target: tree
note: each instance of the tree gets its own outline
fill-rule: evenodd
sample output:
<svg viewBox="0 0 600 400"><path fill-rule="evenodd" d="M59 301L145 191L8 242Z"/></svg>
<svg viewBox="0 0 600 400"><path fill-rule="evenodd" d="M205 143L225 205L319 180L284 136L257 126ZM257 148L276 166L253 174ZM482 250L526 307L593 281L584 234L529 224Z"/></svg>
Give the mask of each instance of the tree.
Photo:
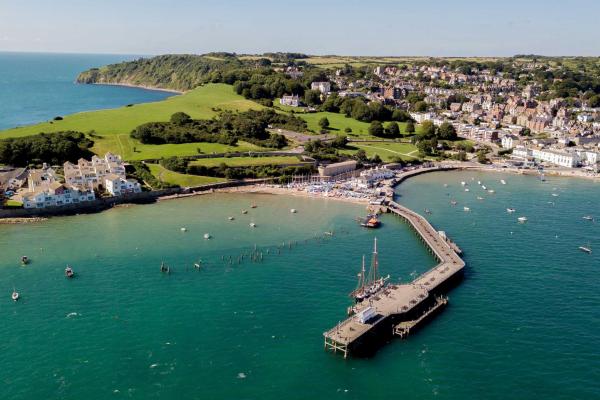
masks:
<svg viewBox="0 0 600 400"><path fill-rule="evenodd" d="M378 121L372 121L369 128L369 133L370 135L379 137L384 136L385 133L383 125Z"/></svg>
<svg viewBox="0 0 600 400"><path fill-rule="evenodd" d="M345 148L348 142L347 138L345 136L341 135L339 135L332 141L331 145L335 148Z"/></svg>
<svg viewBox="0 0 600 400"><path fill-rule="evenodd" d="M305 103L312 106L317 105L321 103L320 92L315 90L308 90L305 92L304 99Z"/></svg>
<svg viewBox="0 0 600 400"><path fill-rule="evenodd" d="M380 164L383 162L378 154L376 154L370 159L371 163L376 164Z"/></svg>
<svg viewBox="0 0 600 400"><path fill-rule="evenodd" d="M187 124L192 121L191 117L187 114L183 112L177 112L171 115L170 122L176 125L182 126Z"/></svg>
<svg viewBox="0 0 600 400"><path fill-rule="evenodd" d="M398 137L400 134L400 129L398 123L394 121L390 122L386 129L386 134L391 137Z"/></svg>
<svg viewBox="0 0 600 400"><path fill-rule="evenodd" d="M413 106L414 110L418 112L423 112L427 111L427 104L423 101L417 101Z"/></svg>
<svg viewBox="0 0 600 400"><path fill-rule="evenodd" d="M352 128L348 127L347 127L343 130L347 133L351 133L352 132Z"/></svg>
<svg viewBox="0 0 600 400"><path fill-rule="evenodd" d="M415 127L413 122L411 121L409 121L406 126L406 130L405 128L406 133L411 134L413 134L415 131Z"/></svg>
<svg viewBox="0 0 600 400"><path fill-rule="evenodd" d="M424 138L429 139L435 136L436 132L436 128L434 124L430 121L424 121L422 124L421 134L419 135Z"/></svg>
<svg viewBox="0 0 600 400"><path fill-rule="evenodd" d="M477 153L477 159L479 163L483 164L487 164L488 161L486 156L486 152L483 150L479 150Z"/></svg>
<svg viewBox="0 0 600 400"><path fill-rule="evenodd" d="M456 130L453 125L447 122L443 122L440 126L438 130L438 135L440 139L447 140L455 140L457 139L457 135Z"/></svg>
<svg viewBox="0 0 600 400"><path fill-rule="evenodd" d="M398 109L393 111L391 119L395 121L401 122L405 122L412 121L412 118L408 112L403 110L398 110Z"/></svg>
<svg viewBox="0 0 600 400"><path fill-rule="evenodd" d="M318 122L318 124L321 128L326 129L328 128L330 124L328 118L326 117L322 117Z"/></svg>
<svg viewBox="0 0 600 400"><path fill-rule="evenodd" d="M365 150L361 149L355 153L354 157L357 161L362 162L368 161L367 160L367 156Z"/></svg>

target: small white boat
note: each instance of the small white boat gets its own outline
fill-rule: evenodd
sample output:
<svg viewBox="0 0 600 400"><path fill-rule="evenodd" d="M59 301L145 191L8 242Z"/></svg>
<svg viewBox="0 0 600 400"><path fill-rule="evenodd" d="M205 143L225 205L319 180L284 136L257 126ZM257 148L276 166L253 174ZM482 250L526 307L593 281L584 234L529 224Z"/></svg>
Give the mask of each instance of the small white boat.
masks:
<svg viewBox="0 0 600 400"><path fill-rule="evenodd" d="M465 207L462 209L466 212L469 212L470 210L470 208L469 207Z"/></svg>
<svg viewBox="0 0 600 400"><path fill-rule="evenodd" d="M581 217L585 220L592 221L594 218L593 217L588 215L588 216Z"/></svg>
<svg viewBox="0 0 600 400"><path fill-rule="evenodd" d="M183 227L179 229L183 232L187 232L187 228Z"/></svg>
<svg viewBox="0 0 600 400"><path fill-rule="evenodd" d="M487 190L487 187L484 185L481 186L483 190Z"/></svg>
<svg viewBox="0 0 600 400"><path fill-rule="evenodd" d="M523 216L518 218L518 222L523 223L528 221L527 217Z"/></svg>
<svg viewBox="0 0 600 400"><path fill-rule="evenodd" d="M501 184L506 185L506 181L503 179L500 180Z"/></svg>
<svg viewBox="0 0 600 400"><path fill-rule="evenodd" d="M230 221L233 221L235 218L232 216L228 217L229 222Z"/></svg>
<svg viewBox="0 0 600 400"><path fill-rule="evenodd" d="M508 208L505 210L509 213L514 213L516 210L513 208Z"/></svg>
<svg viewBox="0 0 600 400"><path fill-rule="evenodd" d="M242 214L246 214L249 212L246 210L242 210Z"/></svg>
<svg viewBox="0 0 600 400"><path fill-rule="evenodd" d="M451 199L450 204L454 206L455 205L457 204L457 201L453 200L452 201Z"/></svg>
<svg viewBox="0 0 600 400"><path fill-rule="evenodd" d="M481 185L481 181L477 181L477 184L480 185Z"/></svg>
<svg viewBox="0 0 600 400"><path fill-rule="evenodd" d="M203 237L205 238L203 239L207 239L207 240L211 238L211 235L209 233L205 233Z"/></svg>
<svg viewBox="0 0 600 400"><path fill-rule="evenodd" d="M488 193L492 194L496 192L492 189L491 189L487 191L489 192Z"/></svg>
<svg viewBox="0 0 600 400"><path fill-rule="evenodd" d="M467 184L465 181L461 181L461 185L464 186L468 185Z"/></svg>
<svg viewBox="0 0 600 400"><path fill-rule="evenodd" d="M17 301L19 300L20 296L18 292L17 292L14 288L11 296L12 300L16 302Z"/></svg>
<svg viewBox="0 0 600 400"><path fill-rule="evenodd" d="M196 269L200 269L201 267L201 261L196 262L198 263L194 263L194 268Z"/></svg>
<svg viewBox="0 0 600 400"><path fill-rule="evenodd" d="M480 200L484 200L484 198L480 196L477 196L477 199Z"/></svg>
<svg viewBox="0 0 600 400"><path fill-rule="evenodd" d="M255 228L257 225L253 222L252 221L249 225L250 227Z"/></svg>
<svg viewBox="0 0 600 400"><path fill-rule="evenodd" d="M558 197L560 195L556 193L552 193L553 198L554 197Z"/></svg>
<svg viewBox="0 0 600 400"><path fill-rule="evenodd" d="M584 252L589 254L593 253L592 252L591 248L584 246L579 246L579 249Z"/></svg>
<svg viewBox="0 0 600 400"><path fill-rule="evenodd" d="M448 184L446 183L442 186L447 187L448 187Z"/></svg>
<svg viewBox="0 0 600 400"><path fill-rule="evenodd" d="M293 208L289 211L292 213L296 213L297 211L297 210Z"/></svg>
<svg viewBox="0 0 600 400"><path fill-rule="evenodd" d="M464 189L465 192L469 192L471 190L467 188Z"/></svg>
<svg viewBox="0 0 600 400"><path fill-rule="evenodd" d="M74 272L71 266L67 265L67 267L65 269L65 276L68 278L73 278L74 276Z"/></svg>

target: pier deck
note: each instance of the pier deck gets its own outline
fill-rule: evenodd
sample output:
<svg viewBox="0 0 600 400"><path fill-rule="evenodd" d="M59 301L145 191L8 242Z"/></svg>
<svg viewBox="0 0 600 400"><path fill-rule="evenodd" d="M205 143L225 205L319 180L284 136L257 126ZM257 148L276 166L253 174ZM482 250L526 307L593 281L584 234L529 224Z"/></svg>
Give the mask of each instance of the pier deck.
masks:
<svg viewBox="0 0 600 400"><path fill-rule="evenodd" d="M340 323L330 330L324 333L326 350L341 351L346 358L362 337L382 324L390 325L391 332L401 332L409 325L396 324L393 320L407 321L411 328L429 315L431 309L416 319L406 317L411 311L415 309L422 303L433 296L432 292L464 268L465 264L455 250L459 248L448 240L443 238L435 228L421 215L391 200L388 203L387 211L397 215L406 220L437 259L438 264L418 277L411 284L395 285L390 285L373 297L355 307L355 312L359 313L367 307L372 307L375 311L375 315L363 324L355 315L350 317ZM439 308L442 304L436 298L434 308ZM445 299L443 305L447 304Z"/></svg>

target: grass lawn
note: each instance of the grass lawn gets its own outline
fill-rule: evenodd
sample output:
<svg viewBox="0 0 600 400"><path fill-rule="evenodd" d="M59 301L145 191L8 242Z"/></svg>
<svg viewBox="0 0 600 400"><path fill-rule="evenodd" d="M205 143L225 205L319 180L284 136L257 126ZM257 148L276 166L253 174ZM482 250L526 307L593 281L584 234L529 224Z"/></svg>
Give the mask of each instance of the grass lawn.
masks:
<svg viewBox="0 0 600 400"><path fill-rule="evenodd" d="M190 162L190 165L194 165L210 167L218 166L222 163L224 163L231 167L255 166L262 165L277 165L298 164L302 162L296 156L274 156L270 157L225 157L219 158L199 159Z"/></svg>
<svg viewBox="0 0 600 400"><path fill-rule="evenodd" d="M407 161L413 160L418 158L418 151L416 147L410 143L386 142L363 142L359 143L349 143L348 147L351 147L355 149L342 150L342 153L349 154L353 154L360 149L364 149L368 157L373 157L376 153L383 161L388 162L397 157Z"/></svg>
<svg viewBox="0 0 600 400"><path fill-rule="evenodd" d="M219 113L212 109L245 111L251 109L262 109L262 106L235 93L230 85L220 84L208 84L181 95L174 96L159 102L147 103L113 109L77 113L65 116L62 121L53 121L1 131L0 138L19 137L32 135L42 132L53 132L67 130L86 132L93 131L102 138L93 138L95 145L92 150L100 154L110 151L120 154L127 160L150 158L156 158L169 155L187 155L196 154L196 150L199 146L204 152L236 151L241 149L228 150L226 146L209 144L157 145L143 145L137 141L129 138L129 134L134 128L143 123L155 121L167 121L173 113L180 111L184 112L196 119L209 119ZM242 148L241 151L257 149L256 145L254 148ZM133 147L138 151L133 153Z"/></svg>
<svg viewBox="0 0 600 400"><path fill-rule="evenodd" d="M226 181L226 178L211 177L191 175L183 174L168 170L158 164L147 164L152 174L163 182L178 185L182 187L188 187Z"/></svg>

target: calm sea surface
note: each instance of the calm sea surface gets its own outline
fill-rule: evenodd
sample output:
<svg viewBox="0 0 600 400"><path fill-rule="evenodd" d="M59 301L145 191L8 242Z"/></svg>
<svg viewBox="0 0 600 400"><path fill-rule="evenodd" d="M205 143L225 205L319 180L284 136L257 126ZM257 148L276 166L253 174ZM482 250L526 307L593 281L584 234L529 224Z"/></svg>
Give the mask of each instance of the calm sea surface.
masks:
<svg viewBox="0 0 600 400"><path fill-rule="evenodd" d="M218 194L112 210L98 214L58 218L34 225L0 226L0 352L2 359L0 398L21 399L285 399L328 398L353 399L507 399L600 399L600 224L581 219L586 214L600 215L600 186L584 180L551 179L544 184L530 177L471 173L435 173L411 179L399 187L399 201L419 211L429 207L433 225L446 231L464 250L467 264L464 282L450 293L450 305L426 327L406 340L395 340L370 359L348 359L324 352L322 333L343 318L363 253L369 255L375 235L380 243L381 271L403 282L434 265L434 261L404 222L385 214L382 228L373 232L358 227L353 218L364 213L364 207L333 201L279 196ZM263 262L237 262L239 255L255 248L263 253ZM75 268L77 279L67 280L62 273L67 262ZM22 300L14 304L9 297L14 285L21 293ZM477 187L478 179L497 191L490 195ZM162 260L172 267L169 277L158 271ZM26 267L19 266L19 257L26 253L33 261ZM594 254L581 253L577 246L590 244ZM328 230L336 234L327 240L314 240ZM469 181L472 190L465 194L459 181ZM191 266L201 258L204 266L199 272ZM521 214L530 219L525 225L516 223ZM507 206L518 209L515 214L506 214ZM203 233L213 234L213 240L203 240ZM453 208L449 203L452 198L460 203Z"/></svg>
<svg viewBox="0 0 600 400"><path fill-rule="evenodd" d="M131 88L74 84L75 79L80 72L90 68L138 58L134 56L115 55L50 54L34 53L16 53L0 52L0 130L49 120L57 116L83 111L118 107L130 104L161 100L173 94L165 92Z"/></svg>

